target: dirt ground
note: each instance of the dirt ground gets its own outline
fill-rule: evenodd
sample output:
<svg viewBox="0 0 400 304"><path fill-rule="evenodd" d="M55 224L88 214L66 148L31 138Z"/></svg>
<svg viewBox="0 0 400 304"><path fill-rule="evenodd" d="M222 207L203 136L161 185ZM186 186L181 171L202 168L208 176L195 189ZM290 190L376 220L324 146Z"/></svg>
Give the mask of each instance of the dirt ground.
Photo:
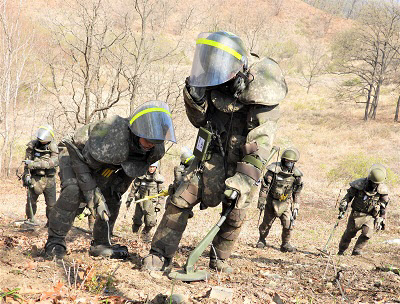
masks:
<svg viewBox="0 0 400 304"><path fill-rule="evenodd" d="M92 258L88 254L90 235L73 227L68 237L68 255L64 262L46 261L43 257L43 248L48 234L45 227L44 202L40 197L37 219L42 223L37 231L23 231L13 225L14 221L23 219L25 191L15 180L2 182L0 205L0 291L7 302L19 301L53 303L126 303L164 303L171 292L184 295L190 303L337 303L400 303L400 275L392 271L386 271L400 266L399 245L389 245L383 241L400 237L398 212L388 216L387 230L380 232L372 238L362 257L354 257L350 255L351 250L341 257L335 255L340 237L345 227L345 220L341 221L329 246L332 256L321 256L318 250L324 247L336 219L335 197L316 196L305 190L301 211L294 230L292 243L297 247L298 252L284 254L279 251L281 227L278 222L275 223L268 238L268 248L258 249L254 246L258 237L257 229L258 211L252 206L231 260L236 272L232 276L211 271L211 278L205 282L185 283L168 279L166 274L155 272L144 272L140 270L140 261L148 252L150 246L131 234L131 219L133 210L129 210L125 218L126 209L123 205L116 226L113 242L127 245L131 254L127 261ZM218 219L220 208L201 211L196 208L194 217L190 221L173 264L175 270L184 264L189 253ZM232 298L224 301L210 298L210 291L217 286L229 288ZM198 268L207 269L208 260L206 251L197 263ZM86 228L86 220L75 220L75 226ZM391 210L398 210L399 205L393 204ZM338 275L340 284L335 282Z"/></svg>

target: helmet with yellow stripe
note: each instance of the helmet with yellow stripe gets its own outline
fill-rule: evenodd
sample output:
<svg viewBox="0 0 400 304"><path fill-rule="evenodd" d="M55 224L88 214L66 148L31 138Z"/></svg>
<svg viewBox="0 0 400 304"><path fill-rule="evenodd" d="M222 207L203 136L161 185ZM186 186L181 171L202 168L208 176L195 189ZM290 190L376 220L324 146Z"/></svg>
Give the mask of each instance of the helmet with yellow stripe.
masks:
<svg viewBox="0 0 400 304"><path fill-rule="evenodd" d="M140 138L143 138L155 144L167 141L176 142L173 124L169 107L165 102L159 101L149 101L138 107L132 114L129 119L129 126L131 131Z"/></svg>
<svg viewBox="0 0 400 304"><path fill-rule="evenodd" d="M43 144L45 144L51 142L55 137L53 129L50 125L43 125L41 126L40 126L36 133L36 136L39 141Z"/></svg>
<svg viewBox="0 0 400 304"><path fill-rule="evenodd" d="M193 161L195 157L193 154L193 153L188 147L184 146L181 150L181 154L180 158L181 164L182 164L188 167Z"/></svg>
<svg viewBox="0 0 400 304"><path fill-rule="evenodd" d="M231 33L223 31L213 33L207 32L200 33L196 41L196 46L194 58L192 65L191 74L189 78L189 85L195 87L203 87L216 86L224 83L234 78L238 72L243 72L247 70L248 62L247 54L242 41L239 37Z"/></svg>

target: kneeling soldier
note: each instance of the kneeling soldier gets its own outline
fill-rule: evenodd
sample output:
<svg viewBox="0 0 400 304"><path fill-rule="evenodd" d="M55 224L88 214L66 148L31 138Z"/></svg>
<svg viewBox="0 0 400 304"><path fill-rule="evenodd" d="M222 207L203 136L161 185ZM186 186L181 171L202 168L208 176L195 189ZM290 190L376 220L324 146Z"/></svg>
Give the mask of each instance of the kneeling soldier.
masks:
<svg viewBox="0 0 400 304"><path fill-rule="evenodd" d="M267 172L263 179L258 204L258 208L265 211L263 221L259 228L260 236L256 246L263 249L266 245L266 239L273 223L278 216L282 225L282 239L281 252L292 252L296 250L289 242L294 221L297 217L299 208L299 196L303 186L302 180L302 173L295 165L299 158L299 153L297 149L293 148L289 148L284 151L281 158L281 162L273 163L267 167Z"/></svg>

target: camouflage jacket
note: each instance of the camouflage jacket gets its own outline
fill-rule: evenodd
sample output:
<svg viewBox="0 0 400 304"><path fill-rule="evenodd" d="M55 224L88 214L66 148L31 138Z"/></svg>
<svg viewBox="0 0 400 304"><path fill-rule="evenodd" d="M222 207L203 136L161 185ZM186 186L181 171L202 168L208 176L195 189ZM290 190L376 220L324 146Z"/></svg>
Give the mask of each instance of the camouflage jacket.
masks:
<svg viewBox="0 0 400 304"><path fill-rule="evenodd" d="M59 153L57 145L54 140L47 144L42 144L39 140L35 139L35 140L30 141L27 145L25 156L25 160L34 160L29 166L31 175L50 176L54 176L57 168L59 164L58 155ZM28 174L29 171L27 166L25 166L25 173L23 174Z"/></svg>
<svg viewBox="0 0 400 304"><path fill-rule="evenodd" d="M302 172L295 166L291 172L287 172L283 171L280 162L270 164L267 168L267 172L263 178L260 193L260 197L267 197L280 202L284 202L291 198L293 199L294 205L294 209L299 209L300 201L299 202L300 193L303 188L302 176L303 176Z"/></svg>
<svg viewBox="0 0 400 304"><path fill-rule="evenodd" d="M368 178L360 178L350 183L350 187L347 191L347 193L342 200L352 204L351 206L353 210L371 215L375 217L384 215L386 211L385 210L389 200L388 194L389 194L388 188L385 184L381 183L378 187L375 192L371 193L366 191L366 187L368 182Z"/></svg>
<svg viewBox="0 0 400 304"><path fill-rule="evenodd" d="M137 194L136 198L142 198L146 196L158 194L162 189L161 187L164 181L164 177L157 172L151 173L147 172L145 175L135 178L132 186L130 194L128 195L128 199L135 197L135 194Z"/></svg>

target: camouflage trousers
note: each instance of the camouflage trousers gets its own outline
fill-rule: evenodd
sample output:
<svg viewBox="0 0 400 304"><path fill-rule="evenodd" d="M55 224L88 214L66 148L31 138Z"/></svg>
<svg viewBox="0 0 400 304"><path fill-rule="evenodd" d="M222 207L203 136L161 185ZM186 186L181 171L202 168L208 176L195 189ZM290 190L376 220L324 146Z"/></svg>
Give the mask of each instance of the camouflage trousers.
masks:
<svg viewBox="0 0 400 304"><path fill-rule="evenodd" d="M282 227L282 245L289 243L291 235L292 228L290 222L291 213L290 206L290 202L286 202L280 203L283 205L279 208L279 213L277 213L276 202L270 197L268 197L264 212L263 220L259 228L260 238L264 240L268 235L271 228L276 218L280 219Z"/></svg>
<svg viewBox="0 0 400 304"><path fill-rule="evenodd" d="M354 247L353 252L360 252L364 248L368 241L372 236L374 232L374 222L375 220L373 216L360 212L352 210L352 211L349 217L346 229L343 235L339 244L339 251L344 252L349 246L352 239L356 236L357 232L361 230L361 233Z"/></svg>
<svg viewBox="0 0 400 304"><path fill-rule="evenodd" d="M33 188L28 188L27 195L27 201L25 210L26 212L26 217L31 220L32 216L30 209L30 204L31 204L33 215L35 215L37 210L37 202L39 195L43 194L45 199L46 207L46 217L49 218L50 211L56 203L56 184L54 176L44 176L32 175L32 182Z"/></svg>
<svg viewBox="0 0 400 304"><path fill-rule="evenodd" d="M72 168L68 154L64 154L60 159L61 192L59 197L55 205L50 214L49 220L48 237L46 247L56 245L60 245L66 248L66 244L65 239L72 226L79 209L85 202L83 194L78 185L75 173ZM93 239L96 244L108 244L108 240L112 233L116 220L118 216L121 203L120 198L112 193L111 189L98 185L106 200L107 205L111 215L109 219L109 230L107 224L107 223L97 216L94 223L93 232ZM109 178L112 179L113 175Z"/></svg>
<svg viewBox="0 0 400 304"><path fill-rule="evenodd" d="M190 167L184 180L167 203L166 210L153 238L150 252L162 255L167 258L172 258L177 250L183 233L185 231L189 218L193 215L192 208L201 202L201 208L208 207L215 207L219 205L221 201L225 187L225 174L224 161L221 155L217 154L213 154L210 160L205 163L202 173L198 173L196 161ZM236 208L230 213L212 242L213 248L210 252L210 258L228 259L231 254L234 245L239 235L241 228L246 216L246 209L250 202L250 195L245 208L240 209ZM222 208L227 208L224 204ZM227 174L231 176L234 174Z"/></svg>
<svg viewBox="0 0 400 304"><path fill-rule="evenodd" d="M143 224L143 220L146 228L155 227L157 222L157 214L155 210L155 206L153 202L150 200L142 202L136 204L135 211L133 218L133 224L139 227Z"/></svg>

